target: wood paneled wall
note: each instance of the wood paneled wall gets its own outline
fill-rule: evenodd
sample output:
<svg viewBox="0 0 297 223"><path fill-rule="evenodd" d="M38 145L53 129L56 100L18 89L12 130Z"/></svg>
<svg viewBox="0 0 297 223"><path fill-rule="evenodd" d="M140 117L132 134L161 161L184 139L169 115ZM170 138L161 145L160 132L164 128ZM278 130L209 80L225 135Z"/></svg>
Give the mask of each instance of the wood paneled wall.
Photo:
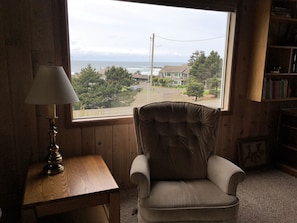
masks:
<svg viewBox="0 0 297 223"><path fill-rule="evenodd" d="M46 109L42 106L26 105L24 101L39 64L47 64L66 65L70 62L64 59L65 41L61 39L65 20L63 13L65 5L65 0L0 0L0 96L1 111L0 138L0 207L4 208L4 214L11 209L19 210L21 203L25 177L27 169L30 163L42 160L47 152L48 140L47 130ZM269 137L270 144L275 146L278 112L281 107L297 106L293 104L281 104L257 103L246 100L246 85L249 74L248 60L250 51L249 44L253 29L252 23L253 13L253 1L243 0L240 4L237 30L238 36L236 43L235 62L232 90L231 104L232 112L223 116L220 128L217 153L235 162L236 162L236 142L238 138L265 135ZM136 154L136 144L132 119L126 123L85 127L65 128L65 106L58 106L58 133L57 140L64 158L86 154L101 154L104 158L121 188L126 188L132 186L129 180L129 171L131 163ZM10 218L9 222L13 222Z"/></svg>

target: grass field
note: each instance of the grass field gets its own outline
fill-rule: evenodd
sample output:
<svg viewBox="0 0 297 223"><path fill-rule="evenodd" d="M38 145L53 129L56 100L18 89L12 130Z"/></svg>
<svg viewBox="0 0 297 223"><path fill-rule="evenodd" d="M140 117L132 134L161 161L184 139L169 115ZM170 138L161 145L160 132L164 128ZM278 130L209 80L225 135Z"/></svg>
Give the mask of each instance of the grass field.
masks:
<svg viewBox="0 0 297 223"><path fill-rule="evenodd" d="M191 102L200 104L205 105L211 107L220 107L220 98L215 98L211 96L205 96L199 99L195 102L195 97L189 97L183 93L187 90L184 88L172 88L155 86L151 89L146 83L142 83L141 86L143 90L137 94L134 101L131 105L126 107L109 108L105 108L82 110L73 110L73 118L93 117L97 117L120 116L132 115L133 107L138 107L149 103L163 101L184 101Z"/></svg>

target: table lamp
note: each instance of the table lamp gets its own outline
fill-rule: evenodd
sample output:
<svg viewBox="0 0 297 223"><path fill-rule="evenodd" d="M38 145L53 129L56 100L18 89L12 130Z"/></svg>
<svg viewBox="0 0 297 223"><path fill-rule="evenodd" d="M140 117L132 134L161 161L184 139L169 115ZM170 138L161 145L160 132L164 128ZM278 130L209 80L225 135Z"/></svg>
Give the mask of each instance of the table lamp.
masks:
<svg viewBox="0 0 297 223"><path fill-rule="evenodd" d="M63 68L64 67L59 66L41 65L38 70L32 86L25 100L25 102L29 104L46 105L48 106L49 132L50 140L49 149L48 147L49 153L47 159L47 163L44 167L43 171L48 175L54 175L64 171L64 167L62 163L62 156L59 152L59 147L56 143L56 136L58 132L55 124L56 114L56 104L68 104L79 101L79 100Z"/></svg>

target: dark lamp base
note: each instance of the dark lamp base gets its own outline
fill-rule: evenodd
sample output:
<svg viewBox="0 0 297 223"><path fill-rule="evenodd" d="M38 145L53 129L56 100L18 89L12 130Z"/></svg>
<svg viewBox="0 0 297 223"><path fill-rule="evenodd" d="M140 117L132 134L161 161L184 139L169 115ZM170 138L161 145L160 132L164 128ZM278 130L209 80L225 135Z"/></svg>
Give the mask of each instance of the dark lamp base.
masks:
<svg viewBox="0 0 297 223"><path fill-rule="evenodd" d="M49 175L53 175L58 174L64 171L64 167L62 164L62 160L63 162L62 156L59 152L59 147L56 143L57 127L56 129L55 123L55 119L50 119L49 122L50 126L49 131L50 139L50 143L48 148L49 152L47 159L47 164L44 166L43 171L45 174Z"/></svg>
<svg viewBox="0 0 297 223"><path fill-rule="evenodd" d="M55 175L60 173L64 171L64 166L61 164L48 164L44 166L43 171L45 174L50 175Z"/></svg>

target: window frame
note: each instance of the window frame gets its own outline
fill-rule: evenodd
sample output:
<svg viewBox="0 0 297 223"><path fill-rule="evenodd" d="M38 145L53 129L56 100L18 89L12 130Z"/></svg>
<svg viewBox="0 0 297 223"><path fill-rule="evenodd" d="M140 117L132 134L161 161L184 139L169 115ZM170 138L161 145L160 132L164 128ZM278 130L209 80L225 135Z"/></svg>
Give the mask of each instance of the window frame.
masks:
<svg viewBox="0 0 297 223"><path fill-rule="evenodd" d="M188 0L183 1L175 0L170 1L166 0L121 0L119 1L142 3L170 6L209 10L230 12L228 36L228 42L226 50L225 68L224 83L224 93L222 115L228 115L232 113L232 83L233 83L235 67L234 58L236 58L237 46L238 32L236 32L238 25L238 20L239 14L237 1L229 0L223 2L220 0L214 0L210 2L206 2L203 0L192 1ZM73 127L83 127L103 125L132 124L133 122L133 115L108 117L96 117L73 119L72 104L64 105L65 119L66 127L72 128ZM68 0L65 0L63 10L62 16L65 22L63 23L61 33L64 44L62 44L63 62L64 68L70 80L71 80L70 51L69 33L68 12ZM230 38L231 35L234 38Z"/></svg>

